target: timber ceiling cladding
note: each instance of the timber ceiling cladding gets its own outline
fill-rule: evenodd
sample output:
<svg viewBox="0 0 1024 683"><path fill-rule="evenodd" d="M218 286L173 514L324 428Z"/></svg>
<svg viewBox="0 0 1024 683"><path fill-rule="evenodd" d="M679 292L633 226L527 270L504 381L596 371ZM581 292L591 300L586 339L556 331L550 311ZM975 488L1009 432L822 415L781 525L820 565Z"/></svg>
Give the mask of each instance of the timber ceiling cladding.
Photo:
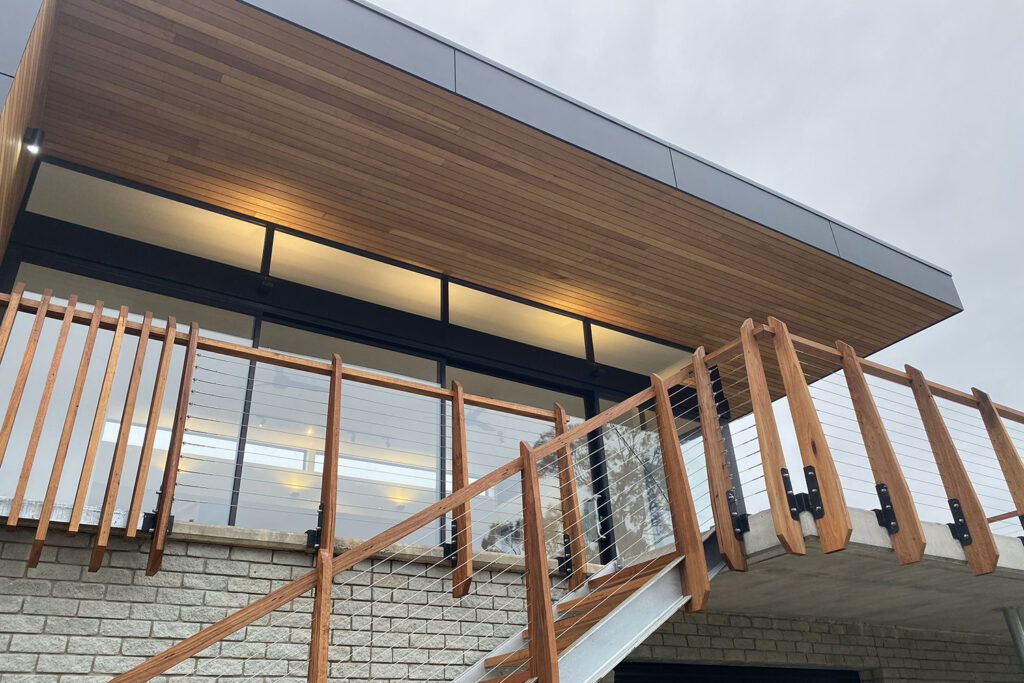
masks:
<svg viewBox="0 0 1024 683"><path fill-rule="evenodd" d="M840 335L866 354L956 312L955 308L661 184L235 0L61 0L45 119L49 154L584 315L685 344L714 346L735 337L744 317L762 321L770 314L787 320L794 333L825 341Z"/></svg>

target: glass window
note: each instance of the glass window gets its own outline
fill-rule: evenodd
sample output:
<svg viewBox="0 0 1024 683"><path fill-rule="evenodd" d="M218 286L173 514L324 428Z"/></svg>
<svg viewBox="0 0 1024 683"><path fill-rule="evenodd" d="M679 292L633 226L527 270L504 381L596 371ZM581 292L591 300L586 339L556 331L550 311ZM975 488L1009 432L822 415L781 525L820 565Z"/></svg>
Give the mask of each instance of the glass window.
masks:
<svg viewBox="0 0 1024 683"><path fill-rule="evenodd" d="M44 162L39 169L27 207L29 211L61 220L258 272L261 264L265 233L264 226L235 218Z"/></svg>
<svg viewBox="0 0 1024 683"><path fill-rule="evenodd" d="M440 279L435 277L368 258L286 233L277 232L274 237L270 272L272 276L435 319L440 319Z"/></svg>
<svg viewBox="0 0 1024 683"><path fill-rule="evenodd" d="M155 325L163 326L163 317L173 313L186 322L178 327L187 330L187 320L196 319L205 334L244 344L250 343L253 318L127 287L26 264L20 266L17 279L26 282L26 295L36 299L44 288L54 289L54 303L64 303L72 292L81 296L80 309L90 310L96 298L105 301L105 315L116 315L118 304L131 305L133 319L140 320L145 309L156 313ZM190 406L174 511L179 518L225 523L238 427L221 423L203 433L196 432L195 405ZM87 324L71 325L26 491L25 514L38 514L38 505L44 496L87 335ZM112 330L98 330L56 498L53 516L54 521L68 521L79 483L113 337ZM104 496L139 337L125 334L118 357L110 395L104 414L95 461L87 482L83 524L95 524ZM17 479L24 455L62 321L48 318L44 324L7 452L0 470L0 497L9 496ZM151 339L146 348L138 395L128 435L128 444L115 509L114 526L124 526L135 482L162 343ZM160 486L179 385L185 347L174 346L167 381L162 395L154 450L144 486L143 510L153 509ZM0 392L10 393L35 315L18 313L0 368ZM218 384L230 383L230 377L197 371L196 379Z"/></svg>
<svg viewBox="0 0 1024 683"><path fill-rule="evenodd" d="M449 314L451 323L558 352L579 357L585 357L585 347L581 320L452 283L449 287Z"/></svg>
<svg viewBox="0 0 1024 683"><path fill-rule="evenodd" d="M591 327L594 347L595 361L607 365L646 375L656 373L665 377L677 371L689 363L692 356L690 352L621 332L593 323Z"/></svg>

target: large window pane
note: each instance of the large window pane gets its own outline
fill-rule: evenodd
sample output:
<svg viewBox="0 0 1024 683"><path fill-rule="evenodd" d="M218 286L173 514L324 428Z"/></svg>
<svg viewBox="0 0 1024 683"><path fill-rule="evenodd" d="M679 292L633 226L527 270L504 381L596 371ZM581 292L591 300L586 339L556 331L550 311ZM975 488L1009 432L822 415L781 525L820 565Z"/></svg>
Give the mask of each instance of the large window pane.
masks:
<svg viewBox="0 0 1024 683"><path fill-rule="evenodd" d="M452 283L449 288L450 323L574 356L585 357L585 347L581 320Z"/></svg>
<svg viewBox="0 0 1024 683"><path fill-rule="evenodd" d="M265 227L51 164L44 163L40 166L27 207L29 211L95 229L254 271L260 269L265 233Z"/></svg>
<svg viewBox="0 0 1024 683"><path fill-rule="evenodd" d="M203 333L247 344L253 322L249 317L105 282L22 263L17 279L27 282L27 296L36 298L45 287L54 289L54 303L64 304L72 292L83 297L78 308L90 312L97 297L105 302L104 314L116 317L118 304L127 303L132 306L131 318L140 321L144 310L155 311L154 325L163 327L166 314L176 314L186 321L193 318L208 326ZM26 491L23 515L36 517L45 492L87 334L86 325L72 324ZM83 469L83 465L114 332L98 331L56 498L53 520L68 521ZM96 523L104 495L139 337L125 334L118 357L109 401L103 414L94 465L87 478L84 524ZM44 325L4 462L0 468L0 501L12 495L55 347L61 320L47 319ZM150 341L146 349L137 400L131 419L128 442L115 509L113 526L124 526L135 481L162 342ZM177 344L173 349L167 384L162 395L154 450L144 488L143 510L153 510L162 476L185 348ZM175 501L175 515L182 520L226 521L224 515L204 519L199 510L222 493L211 486L203 468L184 460ZM34 316L19 312L0 369L0 391L10 394ZM209 440L201 454L221 444ZM207 438L186 433L186 441ZM187 323L179 323L179 330L187 329ZM182 458L191 454L187 446ZM236 433L218 438L235 438Z"/></svg>
<svg viewBox="0 0 1024 683"><path fill-rule="evenodd" d="M670 346L654 342L632 335L623 333L594 323L591 327L596 362L647 375L654 373L667 376L687 365L692 357L692 353Z"/></svg>
<svg viewBox="0 0 1024 683"><path fill-rule="evenodd" d="M274 237L270 274L276 277L435 319L440 318L440 279L435 277L368 258L279 231Z"/></svg>

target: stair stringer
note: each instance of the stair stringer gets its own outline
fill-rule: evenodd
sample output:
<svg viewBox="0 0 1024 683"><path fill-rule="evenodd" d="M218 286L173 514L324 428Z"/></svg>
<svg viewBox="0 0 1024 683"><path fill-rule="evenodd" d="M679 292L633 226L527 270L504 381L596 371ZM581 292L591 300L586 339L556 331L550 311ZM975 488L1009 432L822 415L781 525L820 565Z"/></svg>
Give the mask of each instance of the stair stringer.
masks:
<svg viewBox="0 0 1024 683"><path fill-rule="evenodd" d="M687 603L691 596L684 595L678 566L685 558L679 557L661 569L655 577L631 595L569 647L559 655L559 680L575 683L594 683L610 671L659 627ZM526 647L526 641L519 631L475 663L452 682L455 683L477 683L489 675L483 664L485 659L494 655L510 653ZM719 553L715 531L705 533L703 544L709 578L712 579L726 567ZM590 590L585 585L563 597L562 602L588 594ZM616 571L617 567L610 563L591 578Z"/></svg>

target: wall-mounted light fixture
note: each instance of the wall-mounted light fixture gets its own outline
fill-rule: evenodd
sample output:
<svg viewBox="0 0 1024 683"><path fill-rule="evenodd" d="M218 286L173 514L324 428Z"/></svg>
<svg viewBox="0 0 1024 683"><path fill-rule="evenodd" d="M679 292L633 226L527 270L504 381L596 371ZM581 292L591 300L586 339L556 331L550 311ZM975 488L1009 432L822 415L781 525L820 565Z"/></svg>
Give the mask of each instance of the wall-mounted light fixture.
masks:
<svg viewBox="0 0 1024 683"><path fill-rule="evenodd" d="M23 138L23 143L27 151L34 155L39 154L44 140L44 130L37 128L27 128Z"/></svg>

